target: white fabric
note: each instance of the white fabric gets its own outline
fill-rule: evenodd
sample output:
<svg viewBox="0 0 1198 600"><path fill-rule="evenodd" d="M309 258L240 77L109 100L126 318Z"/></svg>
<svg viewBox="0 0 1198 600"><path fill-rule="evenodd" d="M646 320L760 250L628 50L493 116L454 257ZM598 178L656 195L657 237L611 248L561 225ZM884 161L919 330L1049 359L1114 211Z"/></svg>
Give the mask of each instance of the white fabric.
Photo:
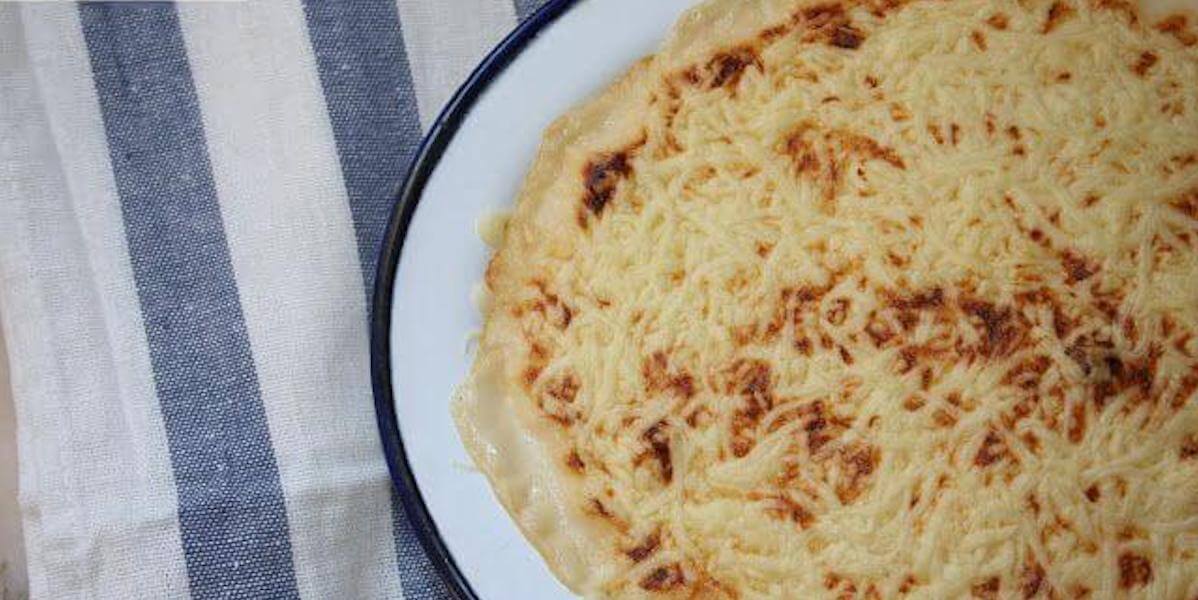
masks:
<svg viewBox="0 0 1198 600"><path fill-rule="evenodd" d="M363 435L375 426L370 410L348 410L372 394L363 366L368 364L366 307L348 203L337 166L337 154L300 5L293 3L255 3L247 5L179 5L180 18L205 125L209 152L227 236L290 521L292 551L300 594L321 599L342 593L357 598L382 597L399 587L394 542L391 532L389 478L374 435ZM329 561L329 548L356 547L357 551Z"/></svg>
<svg viewBox="0 0 1198 600"><path fill-rule="evenodd" d="M77 6L72 3L0 4L0 303L17 412L21 499L33 598L78 599L186 597L190 594L177 513L176 487L106 137ZM179 16L204 123L211 166L285 501L297 587L303 598L365 598L400 596L386 467L378 444L370 388L363 278L337 150L300 1L253 2L179 5ZM399 11L422 123L427 125L481 56L516 24L509 0L399 0Z"/></svg>
<svg viewBox="0 0 1198 600"><path fill-rule="evenodd" d="M494 27L496 23L515 23L515 6L508 0L401 0L398 5L401 20L405 25L405 39L419 106L422 125L427 129L436 119L441 108L470 73L483 55L499 41L508 30Z"/></svg>
<svg viewBox="0 0 1198 600"><path fill-rule="evenodd" d="M17 416L21 496L31 592L37 597L63 599L179 596L187 590L175 510L174 485L161 418L153 390L148 354L94 89L74 7L62 4L29 6L0 5L0 58L4 65L0 80L0 182L0 291Z"/></svg>

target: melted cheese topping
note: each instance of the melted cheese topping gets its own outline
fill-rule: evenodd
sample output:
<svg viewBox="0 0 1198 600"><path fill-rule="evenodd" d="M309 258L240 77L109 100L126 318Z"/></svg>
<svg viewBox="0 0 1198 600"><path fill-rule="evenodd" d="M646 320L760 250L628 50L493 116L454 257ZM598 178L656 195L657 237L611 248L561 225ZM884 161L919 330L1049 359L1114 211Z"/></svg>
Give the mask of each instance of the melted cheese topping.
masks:
<svg viewBox="0 0 1198 600"><path fill-rule="evenodd" d="M512 382L573 447L561 460L580 484L576 503L615 532L623 569L606 583L604 594L712 597L1114 597L1195 598L1198 594L1198 49L1186 24L1155 27L1118 2L956 1L842 8L835 4L796 9L794 18L686 68L663 68L640 134L589 159L565 202L577 216L533 249L536 274L491 273L493 287L508 289L488 310L488 328L505 321L524 333Z"/></svg>

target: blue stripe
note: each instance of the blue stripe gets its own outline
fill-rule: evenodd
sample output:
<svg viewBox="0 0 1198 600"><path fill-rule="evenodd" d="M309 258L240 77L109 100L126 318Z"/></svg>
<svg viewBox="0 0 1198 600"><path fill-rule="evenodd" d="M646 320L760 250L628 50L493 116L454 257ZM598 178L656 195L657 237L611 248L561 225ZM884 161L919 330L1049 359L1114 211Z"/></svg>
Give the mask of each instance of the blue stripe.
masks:
<svg viewBox="0 0 1198 600"><path fill-rule="evenodd" d="M421 139L418 109L395 0L357 0L353 2L303 1L306 19L338 151L356 233L367 301L373 288L377 258L398 187L402 181ZM406 600L442 599L451 595L426 554L392 487L392 524L401 584Z"/></svg>
<svg viewBox="0 0 1198 600"><path fill-rule="evenodd" d="M405 600L442 600L454 597L426 554L399 498L392 487L392 522L402 586Z"/></svg>
<svg viewBox="0 0 1198 600"><path fill-rule="evenodd" d="M304 0L304 10L338 150L356 232L366 289L372 290L377 256L396 193L422 137L418 109L395 0L355 0L351 2L332 2L321 0Z"/></svg>
<svg viewBox="0 0 1198 600"><path fill-rule="evenodd" d="M534 13L546 0L513 0L518 20L522 22Z"/></svg>
<svg viewBox="0 0 1198 600"><path fill-rule="evenodd" d="M175 8L162 4L80 4L79 9L107 138L137 290L148 339L155 384L163 416L178 495L180 529L192 595L197 599L241 597L298 598L284 501L215 190L198 103Z"/></svg>

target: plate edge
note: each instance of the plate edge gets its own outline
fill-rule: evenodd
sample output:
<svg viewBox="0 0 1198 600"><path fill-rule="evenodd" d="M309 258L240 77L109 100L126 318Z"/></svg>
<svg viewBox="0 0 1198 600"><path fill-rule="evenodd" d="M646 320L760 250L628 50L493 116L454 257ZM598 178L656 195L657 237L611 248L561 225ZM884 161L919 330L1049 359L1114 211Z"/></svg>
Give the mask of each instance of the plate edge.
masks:
<svg viewBox="0 0 1198 600"><path fill-rule="evenodd" d="M496 77L502 74L541 32L581 0L550 0L531 16L521 23L486 55L448 102L421 142L401 186L393 196L393 207L380 248L371 303L370 335L371 376L377 425L392 483L423 549L454 596L462 600L475 600L479 598L458 566L439 532L421 492L410 465L399 429L392 390L390 338L395 279L407 232L426 185L446 149L474 105Z"/></svg>

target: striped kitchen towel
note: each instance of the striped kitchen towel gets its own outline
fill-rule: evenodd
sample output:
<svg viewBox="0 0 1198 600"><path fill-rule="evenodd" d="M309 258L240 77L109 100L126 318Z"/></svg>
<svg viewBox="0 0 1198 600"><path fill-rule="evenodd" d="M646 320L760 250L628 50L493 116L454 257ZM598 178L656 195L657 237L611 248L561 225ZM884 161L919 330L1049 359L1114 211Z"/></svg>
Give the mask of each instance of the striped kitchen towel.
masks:
<svg viewBox="0 0 1198 600"><path fill-rule="evenodd" d="M534 8L535 0L252 0L214 3L0 3L0 315L8 342L18 421L21 501L33 598L442 598L447 596L392 492L374 421L368 363L367 310L376 254L396 189L421 137L444 103L482 55Z"/></svg>

